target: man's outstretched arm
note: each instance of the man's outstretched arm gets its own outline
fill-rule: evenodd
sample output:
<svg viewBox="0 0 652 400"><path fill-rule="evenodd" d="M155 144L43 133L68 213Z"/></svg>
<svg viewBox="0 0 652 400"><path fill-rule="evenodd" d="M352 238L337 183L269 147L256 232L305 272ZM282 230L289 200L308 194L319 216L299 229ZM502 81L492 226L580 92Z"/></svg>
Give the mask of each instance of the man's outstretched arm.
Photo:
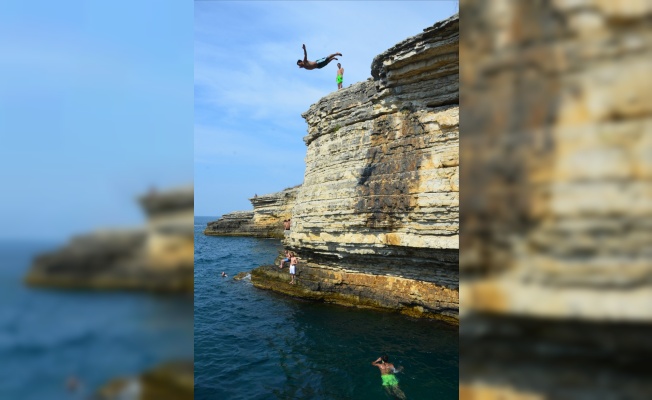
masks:
<svg viewBox="0 0 652 400"><path fill-rule="evenodd" d="M304 53L304 63L308 61L306 47L304 43L302 46Z"/></svg>

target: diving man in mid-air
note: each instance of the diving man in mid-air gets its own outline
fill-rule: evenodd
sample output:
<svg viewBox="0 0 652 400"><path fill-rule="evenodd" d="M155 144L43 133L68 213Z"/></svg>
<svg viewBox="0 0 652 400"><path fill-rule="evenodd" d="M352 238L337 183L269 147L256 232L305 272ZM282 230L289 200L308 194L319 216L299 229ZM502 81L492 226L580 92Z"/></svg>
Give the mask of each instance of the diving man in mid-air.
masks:
<svg viewBox="0 0 652 400"><path fill-rule="evenodd" d="M306 70L319 69L325 66L333 60L338 60L335 56L342 56L341 52L332 54L327 57L322 58L315 61L309 61L307 57L307 53L305 43L302 46L304 53L304 60L297 60L297 65L301 68L305 68Z"/></svg>

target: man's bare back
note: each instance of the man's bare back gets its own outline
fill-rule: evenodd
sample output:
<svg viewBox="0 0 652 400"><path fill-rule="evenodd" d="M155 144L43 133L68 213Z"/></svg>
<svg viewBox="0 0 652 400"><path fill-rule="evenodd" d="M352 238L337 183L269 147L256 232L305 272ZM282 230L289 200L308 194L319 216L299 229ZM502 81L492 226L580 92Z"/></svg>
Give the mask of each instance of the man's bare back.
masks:
<svg viewBox="0 0 652 400"><path fill-rule="evenodd" d="M379 368L381 372L381 375L392 374L394 373L395 368L393 364L391 363L384 363L377 365Z"/></svg>
<svg viewBox="0 0 652 400"><path fill-rule="evenodd" d="M372 363L372 365L377 366L380 370L382 375L392 374L397 371L396 370L396 369L392 363L386 362L385 362L379 357L377 360Z"/></svg>
<svg viewBox="0 0 652 400"><path fill-rule="evenodd" d="M404 400L406 399L406 397L402 390L399 387L399 383L394 374L401 371L403 367L396 369L392 363L390 363L387 355L383 355L373 362L371 364L379 368L381 372L382 383L387 393L394 397Z"/></svg>

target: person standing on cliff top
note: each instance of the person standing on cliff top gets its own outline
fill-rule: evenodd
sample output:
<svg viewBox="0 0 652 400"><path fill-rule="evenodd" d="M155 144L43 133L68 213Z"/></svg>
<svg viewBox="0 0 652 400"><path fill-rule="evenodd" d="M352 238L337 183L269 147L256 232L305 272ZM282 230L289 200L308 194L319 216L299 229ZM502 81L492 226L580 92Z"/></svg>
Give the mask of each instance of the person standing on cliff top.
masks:
<svg viewBox="0 0 652 400"><path fill-rule="evenodd" d="M338 90L342 89L343 81L343 77L344 69L342 68L340 63L337 64L338 67L336 80L338 85Z"/></svg>
<svg viewBox="0 0 652 400"><path fill-rule="evenodd" d="M336 56L342 56L341 52L332 54L327 57L322 58L315 61L309 61L307 57L307 53L305 43L302 46L304 53L304 59L296 61L299 68L304 68L307 70L317 69L321 69L333 60L337 60Z"/></svg>
<svg viewBox="0 0 652 400"><path fill-rule="evenodd" d="M385 389L390 396L394 396L400 399L405 400L406 398L405 394L398 386L398 381L393 373L399 372L404 368L400 367L397 370L392 363L390 363L387 355L383 355L376 360L370 364L379 368L381 373L382 384Z"/></svg>

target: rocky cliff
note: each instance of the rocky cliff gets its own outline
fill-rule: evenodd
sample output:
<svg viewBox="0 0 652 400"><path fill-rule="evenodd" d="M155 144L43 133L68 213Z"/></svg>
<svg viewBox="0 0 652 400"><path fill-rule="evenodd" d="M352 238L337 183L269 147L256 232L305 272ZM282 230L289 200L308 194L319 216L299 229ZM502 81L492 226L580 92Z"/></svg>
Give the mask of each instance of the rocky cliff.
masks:
<svg viewBox="0 0 652 400"><path fill-rule="evenodd" d="M206 228L203 234L218 236L244 236L274 238L284 238L283 221L292 218L292 208L295 206L296 196L300 186L296 186L279 192L259 196L249 199L254 209L253 211L237 211L223 215L220 219L208 223Z"/></svg>
<svg viewBox="0 0 652 400"><path fill-rule="evenodd" d="M166 292L193 292L193 263L194 259L193 236L193 188L177 188L162 193L152 192L141 197L139 201L148 217L147 226L131 230L107 230L78 236L71 239L67 245L55 251L39 255L34 261L25 279L27 285L66 288L147 290Z"/></svg>
<svg viewBox="0 0 652 400"><path fill-rule="evenodd" d="M399 310L408 314L456 321L458 314L459 169L458 154L459 133L458 80L458 15L433 25L374 58L371 67L372 78L325 96L302 114L308 125L305 180L298 191L292 214L291 231L284 245L299 254L298 286L286 285L288 277L275 268L263 267L252 273L252 282L258 287L272 289L293 295L358 306Z"/></svg>
<svg viewBox="0 0 652 400"><path fill-rule="evenodd" d="M652 124L652 3L648 1L556 1L544 2L502 1L461 1L464 35L460 46L462 82L462 134L461 153L463 164L461 291L460 359L461 399L499 398L522 399L652 399L652 385L647 368L652 352L651 230Z"/></svg>

